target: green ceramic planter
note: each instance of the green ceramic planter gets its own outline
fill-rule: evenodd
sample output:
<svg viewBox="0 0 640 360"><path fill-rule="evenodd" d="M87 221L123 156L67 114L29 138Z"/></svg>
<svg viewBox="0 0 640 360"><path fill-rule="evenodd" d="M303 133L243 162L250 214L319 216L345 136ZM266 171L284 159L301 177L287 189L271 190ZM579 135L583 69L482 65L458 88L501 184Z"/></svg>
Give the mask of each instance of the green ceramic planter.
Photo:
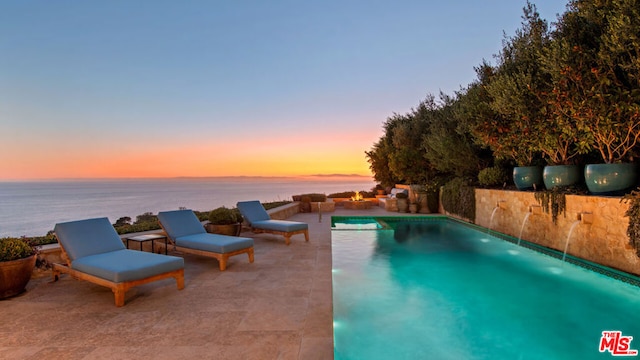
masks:
<svg viewBox="0 0 640 360"><path fill-rule="evenodd" d="M522 167L515 167L513 170L513 179L516 186L518 190L538 190L542 188L543 182L543 177L542 175L543 171L542 167L538 166L526 166Z"/></svg>
<svg viewBox="0 0 640 360"><path fill-rule="evenodd" d="M567 186L577 184L582 181L582 172L579 166L575 165L555 165L553 166L545 166L543 172L543 180L546 188L551 189L557 186Z"/></svg>
<svg viewBox="0 0 640 360"><path fill-rule="evenodd" d="M622 195L636 186L638 179L638 170L636 164L630 163L620 163L618 164L593 164L585 166L584 175L586 184L590 192L595 195Z"/></svg>

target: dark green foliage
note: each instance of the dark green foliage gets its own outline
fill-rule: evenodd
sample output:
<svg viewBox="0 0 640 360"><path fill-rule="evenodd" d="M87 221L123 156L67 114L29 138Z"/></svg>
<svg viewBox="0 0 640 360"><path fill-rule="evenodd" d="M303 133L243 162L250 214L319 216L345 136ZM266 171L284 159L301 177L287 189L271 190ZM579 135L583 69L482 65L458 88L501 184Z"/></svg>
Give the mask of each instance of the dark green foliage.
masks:
<svg viewBox="0 0 640 360"><path fill-rule="evenodd" d="M553 90L540 96L548 102L545 110L553 124L540 127L546 130L562 131L564 142L583 153L593 151L599 154L604 163L627 161L638 154L638 143L640 136L640 6L636 0L615 0L601 1L573 0L559 19L551 41L542 58L545 69L552 77ZM552 143L559 140L552 136L547 139Z"/></svg>
<svg viewBox="0 0 640 360"><path fill-rule="evenodd" d="M459 93L455 98L440 93L440 101L437 105L433 96L429 96L420 106L418 114L423 118L427 125L427 130L423 135L421 145L423 149L425 158L428 162L432 171L420 182L425 182L440 174L451 174L455 176L470 176L475 177L480 169L487 166L491 163L491 153L478 146L467 129L467 125L460 117L458 109L461 105Z"/></svg>
<svg viewBox="0 0 640 360"><path fill-rule="evenodd" d="M135 221L134 224L140 224L144 223L157 222L157 216L150 212L146 212L142 214L137 216Z"/></svg>
<svg viewBox="0 0 640 360"><path fill-rule="evenodd" d="M479 172L478 177L479 184L483 186L490 187L502 187L510 181L510 173L505 168L498 166L494 166L483 169Z"/></svg>
<svg viewBox="0 0 640 360"><path fill-rule="evenodd" d="M209 215L210 211L197 211L193 210L194 213L198 219L198 220L202 222L208 220Z"/></svg>
<svg viewBox="0 0 640 360"><path fill-rule="evenodd" d="M127 225L119 226L115 228L118 234L124 234L140 232L148 231L153 230L158 230L162 228L157 220L156 221L148 222L136 223L131 225Z"/></svg>
<svg viewBox="0 0 640 360"><path fill-rule="evenodd" d="M132 219L129 217L121 217L112 225L115 227L127 225L130 225Z"/></svg>
<svg viewBox="0 0 640 360"><path fill-rule="evenodd" d="M548 214L551 213L553 223L557 225L557 217L561 212L566 218L565 206L566 208L566 200L565 193L562 189L562 187L557 186L550 190L537 191L534 195L535 199L542 208L544 212Z"/></svg>
<svg viewBox="0 0 640 360"><path fill-rule="evenodd" d="M49 244L53 244L57 243L57 239L56 239L54 234L53 231L49 231L46 236L38 236L34 237L26 238L32 246L37 246Z"/></svg>
<svg viewBox="0 0 640 360"><path fill-rule="evenodd" d="M213 210L209 214L208 219L211 224L218 225L230 225L244 222L240 213L237 208L231 209L227 208L223 206Z"/></svg>
<svg viewBox="0 0 640 360"><path fill-rule="evenodd" d="M391 164L392 158L396 151L394 140L395 128L399 126L402 122L407 120L405 116L395 114L391 117L387 118L383 125L384 130L384 134L373 146L371 150L365 153L375 180L386 187L392 187L397 183L401 183L403 178L396 175Z"/></svg>
<svg viewBox="0 0 640 360"><path fill-rule="evenodd" d="M136 221L132 224L130 223L131 219L130 217L123 217L119 218L114 225L114 227L118 234L124 234L147 231L153 230L157 230L161 229L159 222L156 215L154 215L150 212L146 212L136 217Z"/></svg>
<svg viewBox="0 0 640 360"><path fill-rule="evenodd" d="M262 203L262 204L265 209L265 210L269 210L275 208L292 203L291 201L276 201L272 202Z"/></svg>
<svg viewBox="0 0 640 360"><path fill-rule="evenodd" d="M9 237L5 238L0 238L0 261L10 261L22 259L30 256L36 253L36 250L34 249L26 238L12 238Z"/></svg>
<svg viewBox="0 0 640 360"><path fill-rule="evenodd" d="M469 182L463 178L458 177L446 183L442 189L442 205L445 211L459 216L463 218L468 219L473 223L475 220L476 207L475 204L475 188L469 185Z"/></svg>
<svg viewBox="0 0 640 360"><path fill-rule="evenodd" d="M627 234L629 239L629 243L636 251L637 256L640 257L640 188L639 188L624 196L621 201L629 203L629 207L625 213L625 216L629 218L628 223Z"/></svg>
<svg viewBox="0 0 640 360"><path fill-rule="evenodd" d="M429 191L426 193L427 199L427 204L428 208L431 213L438 213L439 197L439 192L437 191Z"/></svg>

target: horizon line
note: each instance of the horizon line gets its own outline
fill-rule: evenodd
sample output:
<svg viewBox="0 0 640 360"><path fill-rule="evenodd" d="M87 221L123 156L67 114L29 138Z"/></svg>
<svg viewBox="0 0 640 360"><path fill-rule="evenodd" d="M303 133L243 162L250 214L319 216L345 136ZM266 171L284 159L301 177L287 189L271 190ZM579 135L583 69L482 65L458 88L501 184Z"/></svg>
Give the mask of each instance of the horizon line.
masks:
<svg viewBox="0 0 640 360"><path fill-rule="evenodd" d="M153 180L190 179L291 179L314 178L322 178L326 179L335 178L368 178L374 181L373 175L353 174L308 174L306 175L290 175L274 176L252 175L232 175L210 176L176 176L154 177L84 177L62 178L36 178L14 179L0 179L0 182L28 182L51 181L82 181L133 180Z"/></svg>

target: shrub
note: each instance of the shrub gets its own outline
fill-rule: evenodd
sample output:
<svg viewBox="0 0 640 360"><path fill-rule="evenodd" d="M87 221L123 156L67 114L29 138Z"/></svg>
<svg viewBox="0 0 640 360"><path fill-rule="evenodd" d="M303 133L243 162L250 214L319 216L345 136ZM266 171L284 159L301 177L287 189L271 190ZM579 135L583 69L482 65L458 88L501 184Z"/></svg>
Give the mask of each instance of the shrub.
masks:
<svg viewBox="0 0 640 360"><path fill-rule="evenodd" d="M329 194L327 197L330 198L350 198L353 196L355 196L355 191L344 191L346 192L341 192Z"/></svg>
<svg viewBox="0 0 640 360"><path fill-rule="evenodd" d="M211 224L218 225L230 225L239 223L243 222L243 218L237 209L230 209L223 206L213 210L209 214L208 219Z"/></svg>
<svg viewBox="0 0 640 360"><path fill-rule="evenodd" d="M262 204L265 209L265 210L269 210L275 208L288 204L292 203L292 201L275 201L271 202L263 203Z"/></svg>
<svg viewBox="0 0 640 360"><path fill-rule="evenodd" d="M0 261L11 261L26 258L36 253L36 250L30 244L27 239L23 238L15 238L8 237L0 239Z"/></svg>
<svg viewBox="0 0 640 360"><path fill-rule="evenodd" d="M475 187L468 185L467 179L459 178L455 178L443 186L442 193L442 207L448 212L462 217L468 219L473 222L475 221Z"/></svg>
<svg viewBox="0 0 640 360"><path fill-rule="evenodd" d="M480 185L485 186L491 187L498 186L502 186L508 182L510 177L507 171L501 167L496 166L492 167L489 167L481 170L478 175L478 180Z"/></svg>
<svg viewBox="0 0 640 360"><path fill-rule="evenodd" d="M118 234L122 235L123 234L133 233L153 230L157 230L161 229L159 222L148 222L130 225L119 226L115 228Z"/></svg>

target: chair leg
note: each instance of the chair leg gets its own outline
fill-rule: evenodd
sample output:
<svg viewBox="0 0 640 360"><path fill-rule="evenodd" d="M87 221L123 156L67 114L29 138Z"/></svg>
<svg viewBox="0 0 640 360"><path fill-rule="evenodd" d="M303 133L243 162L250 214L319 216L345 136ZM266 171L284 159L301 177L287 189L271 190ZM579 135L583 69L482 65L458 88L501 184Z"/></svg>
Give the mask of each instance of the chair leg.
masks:
<svg viewBox="0 0 640 360"><path fill-rule="evenodd" d="M254 262L254 251L253 247L248 251L247 255L248 253L249 262L252 263Z"/></svg>
<svg viewBox="0 0 640 360"><path fill-rule="evenodd" d="M177 285L177 289L180 290L184 289L185 284L184 283L184 274L182 273L180 274L175 276L176 281Z"/></svg>
<svg viewBox="0 0 640 360"><path fill-rule="evenodd" d="M304 234L305 238L305 242L306 240L308 243L309 239L309 234L308 230L305 230Z"/></svg>
<svg viewBox="0 0 640 360"><path fill-rule="evenodd" d="M286 245L290 245L290 242L291 234L287 234L283 236L285 237L285 241Z"/></svg>
<svg viewBox="0 0 640 360"><path fill-rule="evenodd" d="M113 292L114 292L115 300L115 304L117 307L121 307L124 306L125 300L125 291L122 289L114 289Z"/></svg>
<svg viewBox="0 0 640 360"><path fill-rule="evenodd" d="M219 267L220 271L224 271L226 269L227 261L227 257L225 256L223 256L217 260L219 260Z"/></svg>

